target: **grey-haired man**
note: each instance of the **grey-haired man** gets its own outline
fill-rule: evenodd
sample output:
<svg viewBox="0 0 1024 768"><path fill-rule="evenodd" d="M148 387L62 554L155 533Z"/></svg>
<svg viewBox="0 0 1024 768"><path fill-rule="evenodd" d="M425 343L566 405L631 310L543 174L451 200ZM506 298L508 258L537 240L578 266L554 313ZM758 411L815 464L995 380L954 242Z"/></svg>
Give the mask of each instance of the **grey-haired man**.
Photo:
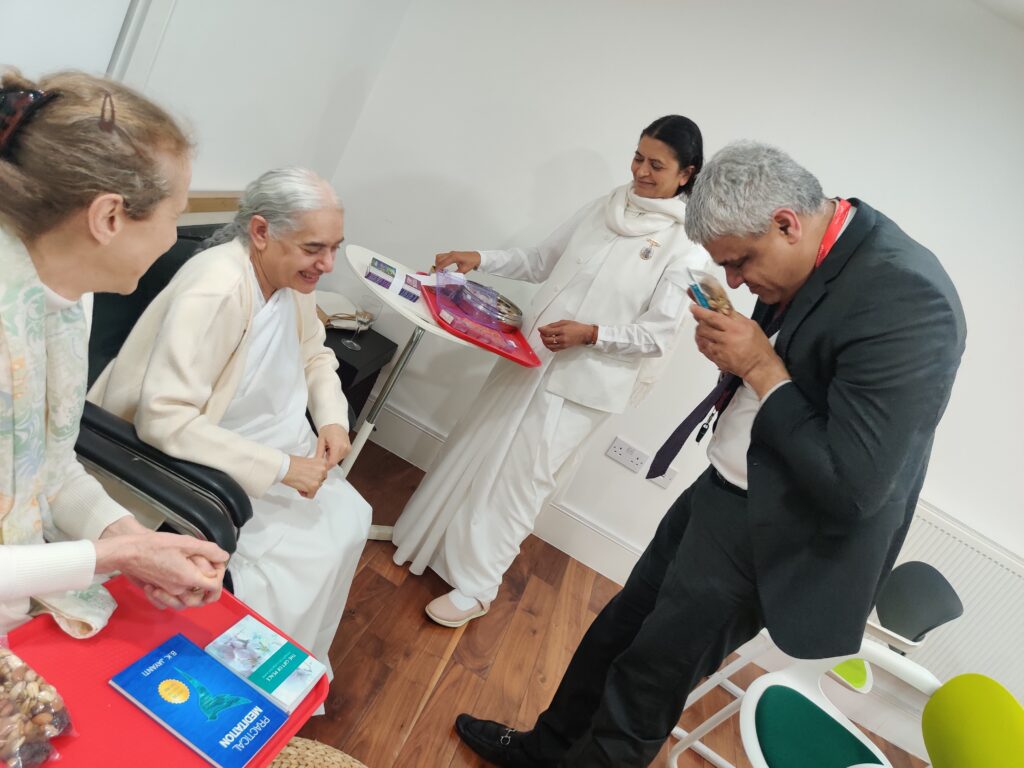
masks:
<svg viewBox="0 0 1024 768"><path fill-rule="evenodd" d="M704 167L688 203L686 229L691 239L706 246L734 289L745 284L759 299L752 319L694 307L697 347L727 375L713 397L719 421L707 448L711 466L673 504L625 585L593 623L576 652L552 702L531 731L521 733L463 714L456 722L459 735L477 752L498 766L646 766L654 758L677 721L689 691L727 655L766 625L779 648L796 657L819 658L855 652L881 582L891 569L913 515L938 422L946 406L965 343L965 321L956 290L934 255L863 201L825 199L817 179L777 148L745 141L724 148ZM688 431L688 423L659 454L665 466Z"/></svg>

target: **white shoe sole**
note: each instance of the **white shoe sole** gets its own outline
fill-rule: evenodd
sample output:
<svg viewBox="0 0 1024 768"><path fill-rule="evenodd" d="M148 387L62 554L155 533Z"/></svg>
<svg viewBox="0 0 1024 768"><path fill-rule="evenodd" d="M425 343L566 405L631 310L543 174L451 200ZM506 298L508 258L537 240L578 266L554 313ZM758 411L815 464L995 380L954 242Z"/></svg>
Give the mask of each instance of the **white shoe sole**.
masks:
<svg viewBox="0 0 1024 768"><path fill-rule="evenodd" d="M437 624L450 628L456 628L462 626L472 620L480 617L484 615L488 612L489 608L483 608L459 620L454 621L440 618L432 613L427 606L424 611L428 617Z"/></svg>

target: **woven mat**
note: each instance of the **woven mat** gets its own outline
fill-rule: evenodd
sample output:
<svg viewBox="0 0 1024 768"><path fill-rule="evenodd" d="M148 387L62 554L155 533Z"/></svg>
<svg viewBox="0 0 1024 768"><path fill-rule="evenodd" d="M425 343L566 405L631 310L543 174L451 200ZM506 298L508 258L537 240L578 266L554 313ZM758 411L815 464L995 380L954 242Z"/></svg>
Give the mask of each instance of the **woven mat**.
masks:
<svg viewBox="0 0 1024 768"><path fill-rule="evenodd" d="M271 764L271 768L366 768L366 766L354 758L338 750L323 743L299 737L293 737Z"/></svg>

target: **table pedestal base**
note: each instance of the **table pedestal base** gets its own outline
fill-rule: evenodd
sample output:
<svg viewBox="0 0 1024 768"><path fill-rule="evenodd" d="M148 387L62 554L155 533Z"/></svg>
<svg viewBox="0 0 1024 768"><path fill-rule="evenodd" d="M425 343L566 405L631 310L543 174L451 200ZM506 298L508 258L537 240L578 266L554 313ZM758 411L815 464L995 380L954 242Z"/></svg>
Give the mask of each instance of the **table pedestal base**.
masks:
<svg viewBox="0 0 1024 768"><path fill-rule="evenodd" d="M426 331L417 326L407 341L362 424L359 428L353 441L351 450L341 465L343 472L347 475L369 437L375 428L375 423L397 381ZM368 536L369 540L390 541L392 537L392 526L372 525Z"/></svg>

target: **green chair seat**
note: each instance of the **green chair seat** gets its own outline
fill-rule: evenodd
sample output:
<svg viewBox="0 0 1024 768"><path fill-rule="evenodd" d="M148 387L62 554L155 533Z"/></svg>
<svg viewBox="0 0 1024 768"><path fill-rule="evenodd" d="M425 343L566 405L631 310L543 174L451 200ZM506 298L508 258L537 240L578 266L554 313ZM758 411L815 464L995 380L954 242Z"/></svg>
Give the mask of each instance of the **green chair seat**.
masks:
<svg viewBox="0 0 1024 768"><path fill-rule="evenodd" d="M755 714L755 724L762 754L770 768L847 768L855 764L883 765L873 753L853 734L801 693L787 686L773 685L766 689L757 703Z"/></svg>

